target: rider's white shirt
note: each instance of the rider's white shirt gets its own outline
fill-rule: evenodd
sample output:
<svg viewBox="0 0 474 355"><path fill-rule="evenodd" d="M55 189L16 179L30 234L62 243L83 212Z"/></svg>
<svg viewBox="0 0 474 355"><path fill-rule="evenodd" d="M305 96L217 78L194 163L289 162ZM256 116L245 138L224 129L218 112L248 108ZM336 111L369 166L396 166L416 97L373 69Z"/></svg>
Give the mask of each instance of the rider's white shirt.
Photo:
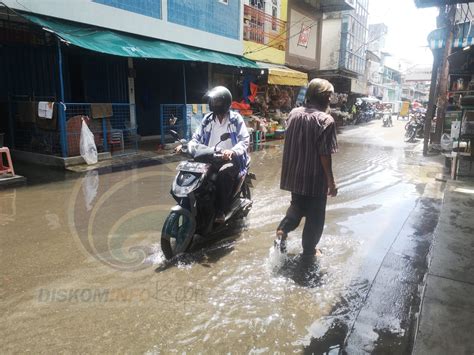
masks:
<svg viewBox="0 0 474 355"><path fill-rule="evenodd" d="M229 118L229 114L226 114L225 118L223 119L221 123L217 117L210 123L211 127L210 132L210 138L208 146L213 148L220 140L221 135L225 133L231 132L230 127L229 127L231 123ZM219 144L218 147L223 150L229 150L233 148L233 144L230 138L229 139Z"/></svg>

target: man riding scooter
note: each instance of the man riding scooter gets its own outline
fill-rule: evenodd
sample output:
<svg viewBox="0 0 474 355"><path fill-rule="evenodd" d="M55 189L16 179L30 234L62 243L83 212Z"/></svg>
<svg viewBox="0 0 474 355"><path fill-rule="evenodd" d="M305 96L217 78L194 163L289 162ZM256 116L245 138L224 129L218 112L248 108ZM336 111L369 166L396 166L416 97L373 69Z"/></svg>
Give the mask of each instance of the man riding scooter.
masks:
<svg viewBox="0 0 474 355"><path fill-rule="evenodd" d="M222 151L223 157L223 161L218 171L216 183L216 216L215 223L224 223L229 204L232 197L233 187L236 183L237 179L247 173L247 163L249 159L247 153L250 137L244 121L240 114L230 110L232 100L232 96L229 90L222 86L217 86L209 91L205 96L209 105L211 112L204 117L200 126L197 130L188 144L188 149L193 149L193 144L202 144L212 147L218 146ZM221 136L226 133L230 133L230 139L221 142Z"/></svg>

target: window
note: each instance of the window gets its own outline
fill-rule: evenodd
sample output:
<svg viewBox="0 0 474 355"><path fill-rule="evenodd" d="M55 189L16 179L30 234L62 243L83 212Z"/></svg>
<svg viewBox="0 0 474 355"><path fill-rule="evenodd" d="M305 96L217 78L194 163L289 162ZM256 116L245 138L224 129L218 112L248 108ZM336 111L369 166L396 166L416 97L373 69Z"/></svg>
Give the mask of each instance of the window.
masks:
<svg viewBox="0 0 474 355"><path fill-rule="evenodd" d="M261 10L264 10L265 8L265 1L263 0L250 0L250 5L253 7L255 7Z"/></svg>
<svg viewBox="0 0 474 355"><path fill-rule="evenodd" d="M276 6L272 6L272 30L275 31L277 30L277 21L276 21L278 14L278 8Z"/></svg>

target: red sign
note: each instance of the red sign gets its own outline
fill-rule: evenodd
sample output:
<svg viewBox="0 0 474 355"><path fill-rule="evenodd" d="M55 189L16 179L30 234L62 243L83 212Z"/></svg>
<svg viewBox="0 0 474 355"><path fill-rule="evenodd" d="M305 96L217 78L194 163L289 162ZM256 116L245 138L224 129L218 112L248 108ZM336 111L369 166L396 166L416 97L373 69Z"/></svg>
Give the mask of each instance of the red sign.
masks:
<svg viewBox="0 0 474 355"><path fill-rule="evenodd" d="M297 45L300 46L307 48L309 40L311 28L310 26L305 26L303 23L302 25L298 41Z"/></svg>

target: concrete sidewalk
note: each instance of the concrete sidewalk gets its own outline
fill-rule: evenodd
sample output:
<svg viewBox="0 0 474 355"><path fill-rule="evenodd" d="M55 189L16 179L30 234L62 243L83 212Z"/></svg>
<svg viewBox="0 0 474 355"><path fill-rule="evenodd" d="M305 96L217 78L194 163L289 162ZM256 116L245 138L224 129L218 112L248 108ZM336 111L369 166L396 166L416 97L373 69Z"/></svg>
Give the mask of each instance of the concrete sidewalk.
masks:
<svg viewBox="0 0 474 355"><path fill-rule="evenodd" d="M413 351L414 354L474 354L474 179L460 181L448 181L447 184L439 222L435 232L435 238L431 253L429 270L426 276L421 308Z"/></svg>

